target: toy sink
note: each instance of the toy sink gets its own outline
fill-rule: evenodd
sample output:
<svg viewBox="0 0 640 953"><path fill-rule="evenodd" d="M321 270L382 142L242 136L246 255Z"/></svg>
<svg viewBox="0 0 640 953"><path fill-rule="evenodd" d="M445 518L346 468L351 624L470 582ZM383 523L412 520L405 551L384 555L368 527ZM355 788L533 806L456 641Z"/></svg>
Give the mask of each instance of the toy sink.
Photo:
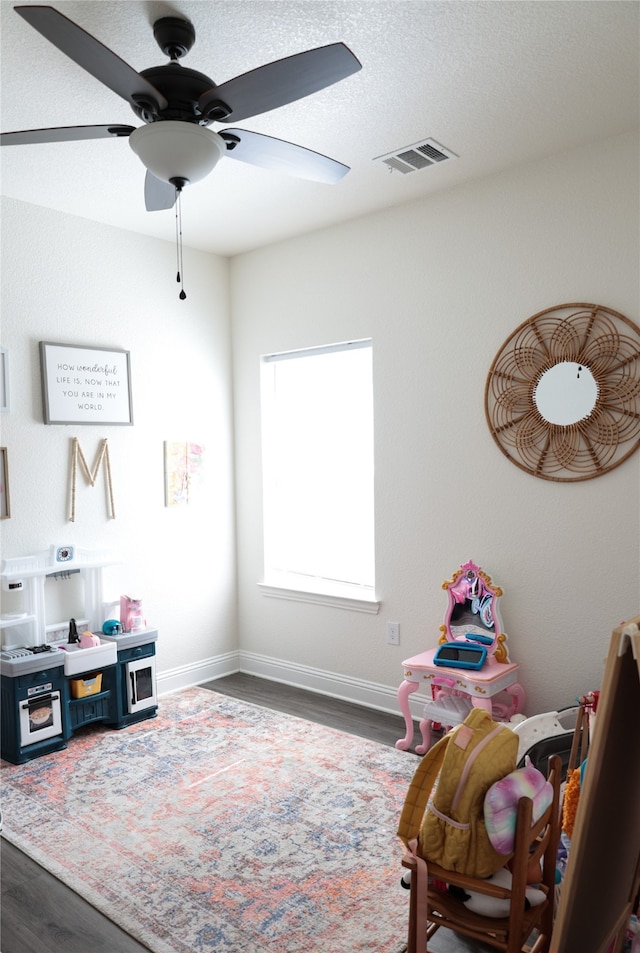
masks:
<svg viewBox="0 0 640 953"><path fill-rule="evenodd" d="M101 639L100 645L87 648L80 648L76 643L58 643L58 647L64 651L64 673L68 676L76 675L116 664L117 660L117 646L112 642L108 642Z"/></svg>

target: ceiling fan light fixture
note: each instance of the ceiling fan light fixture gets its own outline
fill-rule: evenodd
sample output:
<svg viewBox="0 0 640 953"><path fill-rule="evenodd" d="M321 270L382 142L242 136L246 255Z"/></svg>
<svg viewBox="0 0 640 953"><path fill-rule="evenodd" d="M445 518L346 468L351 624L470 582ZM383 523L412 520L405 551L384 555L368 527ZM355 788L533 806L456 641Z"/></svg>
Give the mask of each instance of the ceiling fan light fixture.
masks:
<svg viewBox="0 0 640 953"><path fill-rule="evenodd" d="M184 180L193 183L207 176L226 152L226 143L222 137L208 128L189 122L169 120L161 120L136 128L129 137L129 142L133 150L151 174L162 181L169 182L175 179Z"/></svg>

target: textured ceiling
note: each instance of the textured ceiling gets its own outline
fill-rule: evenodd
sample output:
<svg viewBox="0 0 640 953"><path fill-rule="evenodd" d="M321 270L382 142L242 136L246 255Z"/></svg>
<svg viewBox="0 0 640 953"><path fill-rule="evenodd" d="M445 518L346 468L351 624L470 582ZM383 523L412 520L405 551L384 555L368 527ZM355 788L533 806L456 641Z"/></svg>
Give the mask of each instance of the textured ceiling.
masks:
<svg viewBox="0 0 640 953"><path fill-rule="evenodd" d="M241 127L299 144L347 163L352 171L337 185L316 184L223 159L209 177L185 189L182 206L184 244L229 256L379 209L386 208L516 165L639 127L639 3L634 0L444 0L379 0L375 2L344 0L177 0L173 3L62 0L51 4L139 70L166 62L153 37L152 24L159 16L178 15L192 20L198 39L183 63L221 82L273 60L335 41L344 41L363 64L361 72L308 98L241 123ZM173 211L146 213L143 200L144 169L125 139L12 147L0 149L2 194L171 241L176 226ZM13 11L13 3L1 2L1 131L106 122L140 125L127 103L71 62ZM407 175L390 171L373 159L429 137L436 140L460 158Z"/></svg>

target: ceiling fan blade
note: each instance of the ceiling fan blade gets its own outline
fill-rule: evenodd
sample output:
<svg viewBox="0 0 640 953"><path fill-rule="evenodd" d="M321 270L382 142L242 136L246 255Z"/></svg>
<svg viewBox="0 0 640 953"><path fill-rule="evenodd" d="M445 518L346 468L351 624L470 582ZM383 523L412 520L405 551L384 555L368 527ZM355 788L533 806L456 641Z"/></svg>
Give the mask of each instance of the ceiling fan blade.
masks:
<svg viewBox="0 0 640 953"><path fill-rule="evenodd" d="M8 132L0 134L0 145L21 145L62 142L94 139L127 137L133 132L135 127L125 125L113 124L111 125L98 125L59 127Z"/></svg>
<svg viewBox="0 0 640 953"><path fill-rule="evenodd" d="M349 167L333 159L298 145L271 137L241 129L234 128L218 133L228 142L226 156L267 169L282 172L297 177L334 185L349 171Z"/></svg>
<svg viewBox="0 0 640 953"><path fill-rule="evenodd" d="M176 201L177 192L175 186L169 183L155 177L151 172L147 171L145 177L144 194L146 211L151 211L164 210L172 208Z"/></svg>
<svg viewBox="0 0 640 953"><path fill-rule="evenodd" d="M220 122L237 122L303 98L335 83L360 70L361 64L351 51L342 43L336 43L290 56L262 66L232 79L203 93L198 104L202 114Z"/></svg>
<svg viewBox="0 0 640 953"><path fill-rule="evenodd" d="M72 21L51 7L39 5L21 5L14 8L25 20L61 51L90 74L133 105L138 97L146 103L156 104L159 109L165 109L168 104L164 96L155 87L112 51Z"/></svg>

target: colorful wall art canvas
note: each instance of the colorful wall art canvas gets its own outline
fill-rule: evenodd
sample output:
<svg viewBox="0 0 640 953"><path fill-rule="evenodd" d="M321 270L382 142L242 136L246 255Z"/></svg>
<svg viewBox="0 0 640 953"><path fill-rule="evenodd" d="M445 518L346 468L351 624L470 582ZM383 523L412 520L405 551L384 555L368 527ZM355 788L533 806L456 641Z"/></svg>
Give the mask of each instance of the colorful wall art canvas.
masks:
<svg viewBox="0 0 640 953"><path fill-rule="evenodd" d="M193 502L203 481L203 468L204 448L199 442L177 441L165 441L164 445L165 465L165 505L169 507L186 504Z"/></svg>

